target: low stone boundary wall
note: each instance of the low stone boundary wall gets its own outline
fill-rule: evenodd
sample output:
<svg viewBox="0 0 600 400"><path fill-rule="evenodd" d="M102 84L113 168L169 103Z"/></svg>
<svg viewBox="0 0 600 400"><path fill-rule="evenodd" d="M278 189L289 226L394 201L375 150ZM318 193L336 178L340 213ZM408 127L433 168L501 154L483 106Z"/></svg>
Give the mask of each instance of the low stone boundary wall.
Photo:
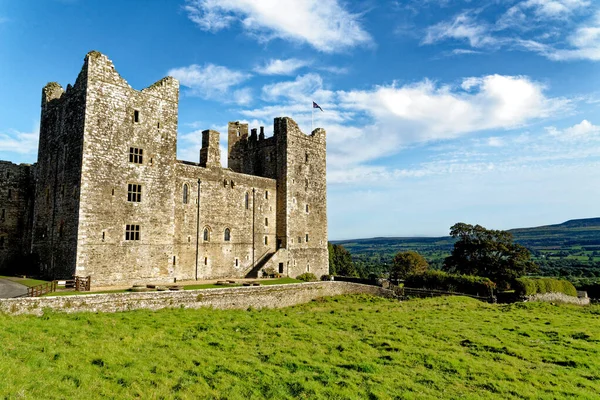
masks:
<svg viewBox="0 0 600 400"><path fill-rule="evenodd" d="M153 310L182 307L187 308L213 307L219 309L245 309L249 307L258 308L280 308L308 302L316 298L321 297L348 294L367 294L384 297L394 297L393 292L389 290L374 286L345 282L323 282L246 287L187 290L176 292L118 293L29 298L0 299L0 312L11 314L27 314L42 315L45 309L70 313L77 312L115 312L142 309Z"/></svg>
<svg viewBox="0 0 600 400"><path fill-rule="evenodd" d="M590 304L590 299L586 297L587 298L580 298L572 296L567 295L562 293L546 293L542 294L538 294L527 296L525 301L532 301L553 302L557 302L574 304L581 305L586 305Z"/></svg>

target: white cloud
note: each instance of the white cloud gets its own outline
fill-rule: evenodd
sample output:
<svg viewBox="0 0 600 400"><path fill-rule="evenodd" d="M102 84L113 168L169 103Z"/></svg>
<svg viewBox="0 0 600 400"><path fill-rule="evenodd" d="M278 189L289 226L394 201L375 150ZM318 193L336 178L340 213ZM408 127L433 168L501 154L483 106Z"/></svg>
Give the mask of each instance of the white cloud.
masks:
<svg viewBox="0 0 600 400"><path fill-rule="evenodd" d="M480 54L481 52L479 51L467 49L455 49L450 53L453 55L457 55L474 54Z"/></svg>
<svg viewBox="0 0 600 400"><path fill-rule="evenodd" d="M524 170L554 170L562 167L571 168L600 163L600 128L585 120L580 123L563 129L552 127L533 133L520 134L510 133L503 137L493 136L486 138L463 138L437 146L428 146L424 157L414 164L404 168L395 168L387 166L352 165L345 169L334 169L328 172L329 183L347 183L375 186L388 186L390 181L443 176L450 179L457 175L484 175L492 171L515 175Z"/></svg>
<svg viewBox="0 0 600 400"><path fill-rule="evenodd" d="M256 67L254 71L260 74L267 75L291 75L297 70L310 64L308 61L292 58L284 60L278 59L271 59L263 66Z"/></svg>
<svg viewBox="0 0 600 400"><path fill-rule="evenodd" d="M585 60L600 61L600 10L589 0L524 0L510 7L496 20L486 21L479 12L472 10L465 11L449 20L440 22L427 28L425 36L421 43L425 46L448 40L468 43L472 49L483 50L495 50L501 48L532 51L554 61L571 60ZM463 49L444 52L451 55L471 54ZM585 17L592 14L591 18Z"/></svg>
<svg viewBox="0 0 600 400"><path fill-rule="evenodd" d="M175 68L168 71L168 75L172 76L180 81L181 85L185 86L191 89L189 93L196 96L205 97L224 94L232 87L248 79L251 75L238 71L231 70L225 67L212 64L208 64L201 66L195 64L185 67Z"/></svg>
<svg viewBox="0 0 600 400"><path fill-rule="evenodd" d="M347 74L349 71L349 69L345 67L328 66L325 66L321 67L316 68L318 69L327 72L335 74Z"/></svg>
<svg viewBox="0 0 600 400"><path fill-rule="evenodd" d="M550 127L546 128L550 135L558 138L562 140L572 141L573 140L581 141L582 140L596 139L596 140L600 139L600 126L594 125L587 120L583 120L582 122L571 127L569 127L563 130L560 130L554 127Z"/></svg>
<svg viewBox="0 0 600 400"><path fill-rule="evenodd" d="M549 98L544 94L545 86L526 77L494 75L464 79L456 85L441 85L428 80L412 84L378 86L368 90L331 91L324 88L323 78L316 74L305 74L291 80L263 86L262 98L274 104L258 108L240 110L241 115L266 121L274 115L286 115L294 118L304 132L308 132L315 127L322 126L326 128L328 141L328 168L330 182L344 182L363 171L363 175L375 179L386 171L369 165L373 161L396 154L404 148L430 142L456 138L472 133L490 130L509 130L524 126L538 119L570 110L570 102L564 99ZM489 147L504 147L504 140L497 135L488 139L485 145ZM323 107L325 112L312 112L311 99Z"/></svg>
<svg viewBox="0 0 600 400"><path fill-rule="evenodd" d="M448 39L465 40L469 42L470 46L475 48L479 48L496 44L497 40L490 35L488 27L477 21L468 13L463 13L456 16L453 20L441 22L426 29L426 35L422 42L424 44L431 44Z"/></svg>
<svg viewBox="0 0 600 400"><path fill-rule="evenodd" d="M337 0L265 0L261 1L251 0L187 0L184 8L188 13L189 18L203 30L215 32L231 26L235 22L239 22L246 31L263 42L276 38L309 44L321 52L338 52L347 48L371 43L371 37L361 26L358 15L350 13L339 4Z"/></svg>
<svg viewBox="0 0 600 400"><path fill-rule="evenodd" d="M371 91L358 91L348 92L343 95L344 107L364 110L375 118L378 123L393 124L402 123L403 138L412 141L427 141L454 137L465 133L491 129L515 128L522 125L534 118L544 117L566 104L563 100L545 98L543 86L524 77L516 76L489 75L484 77L464 79L460 88L445 86L438 86L427 80L416 84L399 87L393 85L379 87Z"/></svg>
<svg viewBox="0 0 600 400"><path fill-rule="evenodd" d="M569 15L581 8L588 7L591 2L587 0L525 0L514 7L519 7L522 9L532 9L536 17L540 18L559 19L568 18Z"/></svg>
<svg viewBox="0 0 600 400"><path fill-rule="evenodd" d="M2 133L0 131L0 152L6 152L22 154L33 154L37 153L39 133L39 125L31 132L23 132L12 130Z"/></svg>
<svg viewBox="0 0 600 400"><path fill-rule="evenodd" d="M502 147L504 144L503 140L501 138L497 137L489 137L487 141L487 145L491 147Z"/></svg>
<svg viewBox="0 0 600 400"><path fill-rule="evenodd" d="M287 98L292 99L301 97L303 98L313 93L322 88L323 82L321 77L317 74L310 73L302 76L298 76L294 81L290 81L280 82L263 86L262 91L264 99L272 101L282 98Z"/></svg>
<svg viewBox="0 0 600 400"><path fill-rule="evenodd" d="M600 11L598 11L592 20L577 27L573 33L568 36L568 41L572 48L546 50L547 56L552 59L557 60L584 59L595 61L600 61Z"/></svg>
<svg viewBox="0 0 600 400"><path fill-rule="evenodd" d="M229 100L240 105L248 105L253 99L252 89L248 87L240 89L234 91L233 94L233 98Z"/></svg>

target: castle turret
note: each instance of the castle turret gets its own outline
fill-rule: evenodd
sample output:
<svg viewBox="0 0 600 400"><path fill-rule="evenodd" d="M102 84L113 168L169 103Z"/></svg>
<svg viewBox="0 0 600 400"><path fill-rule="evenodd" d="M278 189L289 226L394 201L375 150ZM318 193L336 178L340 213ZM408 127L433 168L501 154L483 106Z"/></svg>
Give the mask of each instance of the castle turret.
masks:
<svg viewBox="0 0 600 400"><path fill-rule="evenodd" d="M211 168L222 167L220 162L221 158L219 144L219 132L212 130L206 130L202 132L202 147L200 151L200 165L204 167Z"/></svg>
<svg viewBox="0 0 600 400"><path fill-rule="evenodd" d="M237 122L229 122L228 127L228 167L234 171L238 172L242 172L243 161L245 154L244 149L245 149L248 137L248 124Z"/></svg>

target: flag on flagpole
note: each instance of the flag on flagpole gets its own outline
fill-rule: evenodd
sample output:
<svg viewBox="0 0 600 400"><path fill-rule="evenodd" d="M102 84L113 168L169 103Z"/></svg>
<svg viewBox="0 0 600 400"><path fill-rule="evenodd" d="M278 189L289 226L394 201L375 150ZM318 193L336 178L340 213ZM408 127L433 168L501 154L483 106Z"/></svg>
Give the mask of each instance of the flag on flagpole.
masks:
<svg viewBox="0 0 600 400"><path fill-rule="evenodd" d="M316 108L320 109L323 113L323 110L317 103L313 101L313 109Z"/></svg>

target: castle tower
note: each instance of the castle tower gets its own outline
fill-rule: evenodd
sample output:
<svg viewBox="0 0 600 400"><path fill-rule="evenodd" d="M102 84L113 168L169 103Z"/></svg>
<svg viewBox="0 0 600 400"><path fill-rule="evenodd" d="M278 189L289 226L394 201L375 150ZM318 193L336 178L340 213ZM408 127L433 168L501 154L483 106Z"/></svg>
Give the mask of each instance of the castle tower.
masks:
<svg viewBox="0 0 600 400"><path fill-rule="evenodd" d="M79 228L79 207L84 140L89 64L87 56L83 67L73 86L68 85L66 91L56 82L48 83L42 91L40 130L38 153L38 159L35 169L36 180L33 213L31 250L39 259L40 272L48 276L61 277L69 277L74 274L78 244Z"/></svg>
<svg viewBox="0 0 600 400"><path fill-rule="evenodd" d="M287 249L289 266L287 265L288 275L294 277L305 272L312 272L318 277L329 273L327 241L326 146L326 131L318 127L309 135L304 134L290 117L274 118L274 136L277 141L277 173L278 177L277 210L277 239L280 246Z"/></svg>
<svg viewBox="0 0 600 400"><path fill-rule="evenodd" d="M83 276L92 275L92 282L109 284L148 277L159 279L173 279L172 247L174 231L173 216L173 166L176 162L179 82L171 77L164 78L141 90L135 90L119 75L110 59L99 52L89 52L86 58L87 70L87 89L85 101L85 118L79 210L79 232L75 274Z"/></svg>
<svg viewBox="0 0 600 400"><path fill-rule="evenodd" d="M276 263L280 272L293 277L305 272L311 272L318 276L328 273L326 189L326 132L322 129L316 129L309 135L304 134L290 117L274 119L274 136L265 139L263 127L258 135L256 129L251 130L251 135L247 137L248 125L237 122L229 122L229 168L242 173L277 179L277 194L276 209L277 215L276 232L278 255Z"/></svg>
<svg viewBox="0 0 600 400"><path fill-rule="evenodd" d="M148 269L162 265L163 274L167 274L168 257L163 255L165 251L169 253L169 229L145 230L144 235L145 246L134 247L126 234L127 227L135 227L153 218L163 221L172 220L172 210L166 207L172 200L170 168L176 160L178 82L172 78L164 78L142 91L134 90L116 71L112 62L103 54L93 51L86 55L83 67L74 85L68 85L66 92L56 83L49 83L43 90L33 228L32 251L38 255L43 273L56 277L69 277L73 275L103 275L109 283L127 277L122 265L129 265L136 274L150 276L159 274ZM142 206L137 199L145 200Z"/></svg>

